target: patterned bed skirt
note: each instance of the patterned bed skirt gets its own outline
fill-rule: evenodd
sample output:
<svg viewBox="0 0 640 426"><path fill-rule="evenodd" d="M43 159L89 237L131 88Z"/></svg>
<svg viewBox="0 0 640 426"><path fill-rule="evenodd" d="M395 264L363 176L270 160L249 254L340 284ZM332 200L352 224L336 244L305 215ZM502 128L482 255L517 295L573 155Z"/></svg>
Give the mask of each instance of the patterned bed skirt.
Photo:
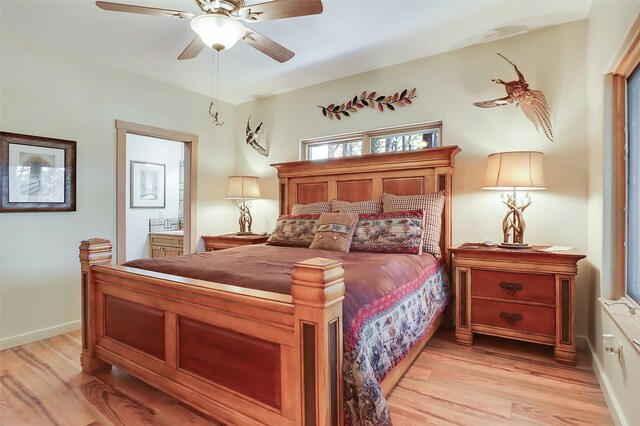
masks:
<svg viewBox="0 0 640 426"><path fill-rule="evenodd" d="M438 262L423 272L421 276L384 297L362 308L356 316L350 328L345 335L344 358L344 385L346 424L359 425L391 425L390 413L380 385L387 375L429 331L437 316L443 311L447 304L447 278L442 265Z"/></svg>

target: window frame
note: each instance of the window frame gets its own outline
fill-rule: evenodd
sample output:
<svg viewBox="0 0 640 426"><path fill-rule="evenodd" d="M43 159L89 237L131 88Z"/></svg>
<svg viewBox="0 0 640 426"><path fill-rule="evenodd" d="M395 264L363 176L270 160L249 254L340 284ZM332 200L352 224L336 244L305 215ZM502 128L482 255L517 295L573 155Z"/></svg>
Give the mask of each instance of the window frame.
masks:
<svg viewBox="0 0 640 426"><path fill-rule="evenodd" d="M627 80L640 64L640 28L633 37L621 59L612 74L612 134L613 147L612 166L614 183L613 206L614 212L613 216L615 229L614 242L614 283L612 294L612 299L624 299L629 303L638 307L639 304L627 295L626 262L627 258L626 247L626 229L627 219L626 212L627 190L627 93Z"/></svg>
<svg viewBox="0 0 640 426"><path fill-rule="evenodd" d="M300 140L300 147L299 158L303 161L308 160L310 147L315 146L337 143L353 142L362 140L362 155L378 155L381 153L372 154L371 149L371 139L373 138L425 131L426 132L435 129L439 132L439 147L443 146L442 141L443 130L442 129L442 121L432 121L430 122L424 122L360 131L306 139ZM323 161L321 160L309 160L311 161Z"/></svg>

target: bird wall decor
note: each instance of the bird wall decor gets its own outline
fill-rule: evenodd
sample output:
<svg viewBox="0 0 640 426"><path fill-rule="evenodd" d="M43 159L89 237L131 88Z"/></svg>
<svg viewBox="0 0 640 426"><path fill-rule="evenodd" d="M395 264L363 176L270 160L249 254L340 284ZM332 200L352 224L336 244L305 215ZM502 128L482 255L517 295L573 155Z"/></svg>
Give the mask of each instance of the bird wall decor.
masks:
<svg viewBox="0 0 640 426"><path fill-rule="evenodd" d="M260 139L263 122L261 122L252 132L250 125L250 121L251 115L250 115L247 122L246 131L246 143L251 146L262 155L268 158L268 151L262 147L259 143L259 139Z"/></svg>
<svg viewBox="0 0 640 426"><path fill-rule="evenodd" d="M476 102L472 105L483 108L491 108L515 103L518 108L518 105L525 115L534 125L538 132L542 129L546 137L552 142L554 141L553 137L550 114L550 109L546 98L541 91L530 89L523 75L519 70L516 65L500 53L497 54L514 67L518 80L506 82L501 79L492 79L493 82L504 85L507 96L491 100L480 102Z"/></svg>

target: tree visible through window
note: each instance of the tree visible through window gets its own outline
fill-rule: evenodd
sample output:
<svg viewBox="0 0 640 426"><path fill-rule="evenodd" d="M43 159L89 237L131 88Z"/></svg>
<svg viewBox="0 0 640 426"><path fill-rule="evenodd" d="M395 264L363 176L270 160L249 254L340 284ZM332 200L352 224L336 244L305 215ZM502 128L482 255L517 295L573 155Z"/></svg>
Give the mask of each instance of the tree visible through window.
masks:
<svg viewBox="0 0 640 426"><path fill-rule="evenodd" d="M430 131L425 133L418 133L398 135L374 138L371 138L371 152L375 153L396 152L431 148L439 146L438 140L439 132Z"/></svg>
<svg viewBox="0 0 640 426"><path fill-rule="evenodd" d="M433 148L441 146L441 122L434 123L421 123L412 125L339 135L307 140L302 140L301 158L308 160L316 160L372 154L408 151Z"/></svg>

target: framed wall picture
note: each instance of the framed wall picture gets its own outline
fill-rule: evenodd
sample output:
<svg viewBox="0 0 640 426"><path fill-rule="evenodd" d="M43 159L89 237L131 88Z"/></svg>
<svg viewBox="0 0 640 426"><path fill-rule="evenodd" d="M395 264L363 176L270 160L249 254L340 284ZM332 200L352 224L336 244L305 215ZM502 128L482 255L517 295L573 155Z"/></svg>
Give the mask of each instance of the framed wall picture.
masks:
<svg viewBox="0 0 640 426"><path fill-rule="evenodd" d="M0 212L39 212L76 211L76 141L71 141L4 132L0 132Z"/></svg>
<svg viewBox="0 0 640 426"><path fill-rule="evenodd" d="M131 184L130 193L130 208L165 208L165 164L161 164L135 161L131 160L130 180Z"/></svg>

